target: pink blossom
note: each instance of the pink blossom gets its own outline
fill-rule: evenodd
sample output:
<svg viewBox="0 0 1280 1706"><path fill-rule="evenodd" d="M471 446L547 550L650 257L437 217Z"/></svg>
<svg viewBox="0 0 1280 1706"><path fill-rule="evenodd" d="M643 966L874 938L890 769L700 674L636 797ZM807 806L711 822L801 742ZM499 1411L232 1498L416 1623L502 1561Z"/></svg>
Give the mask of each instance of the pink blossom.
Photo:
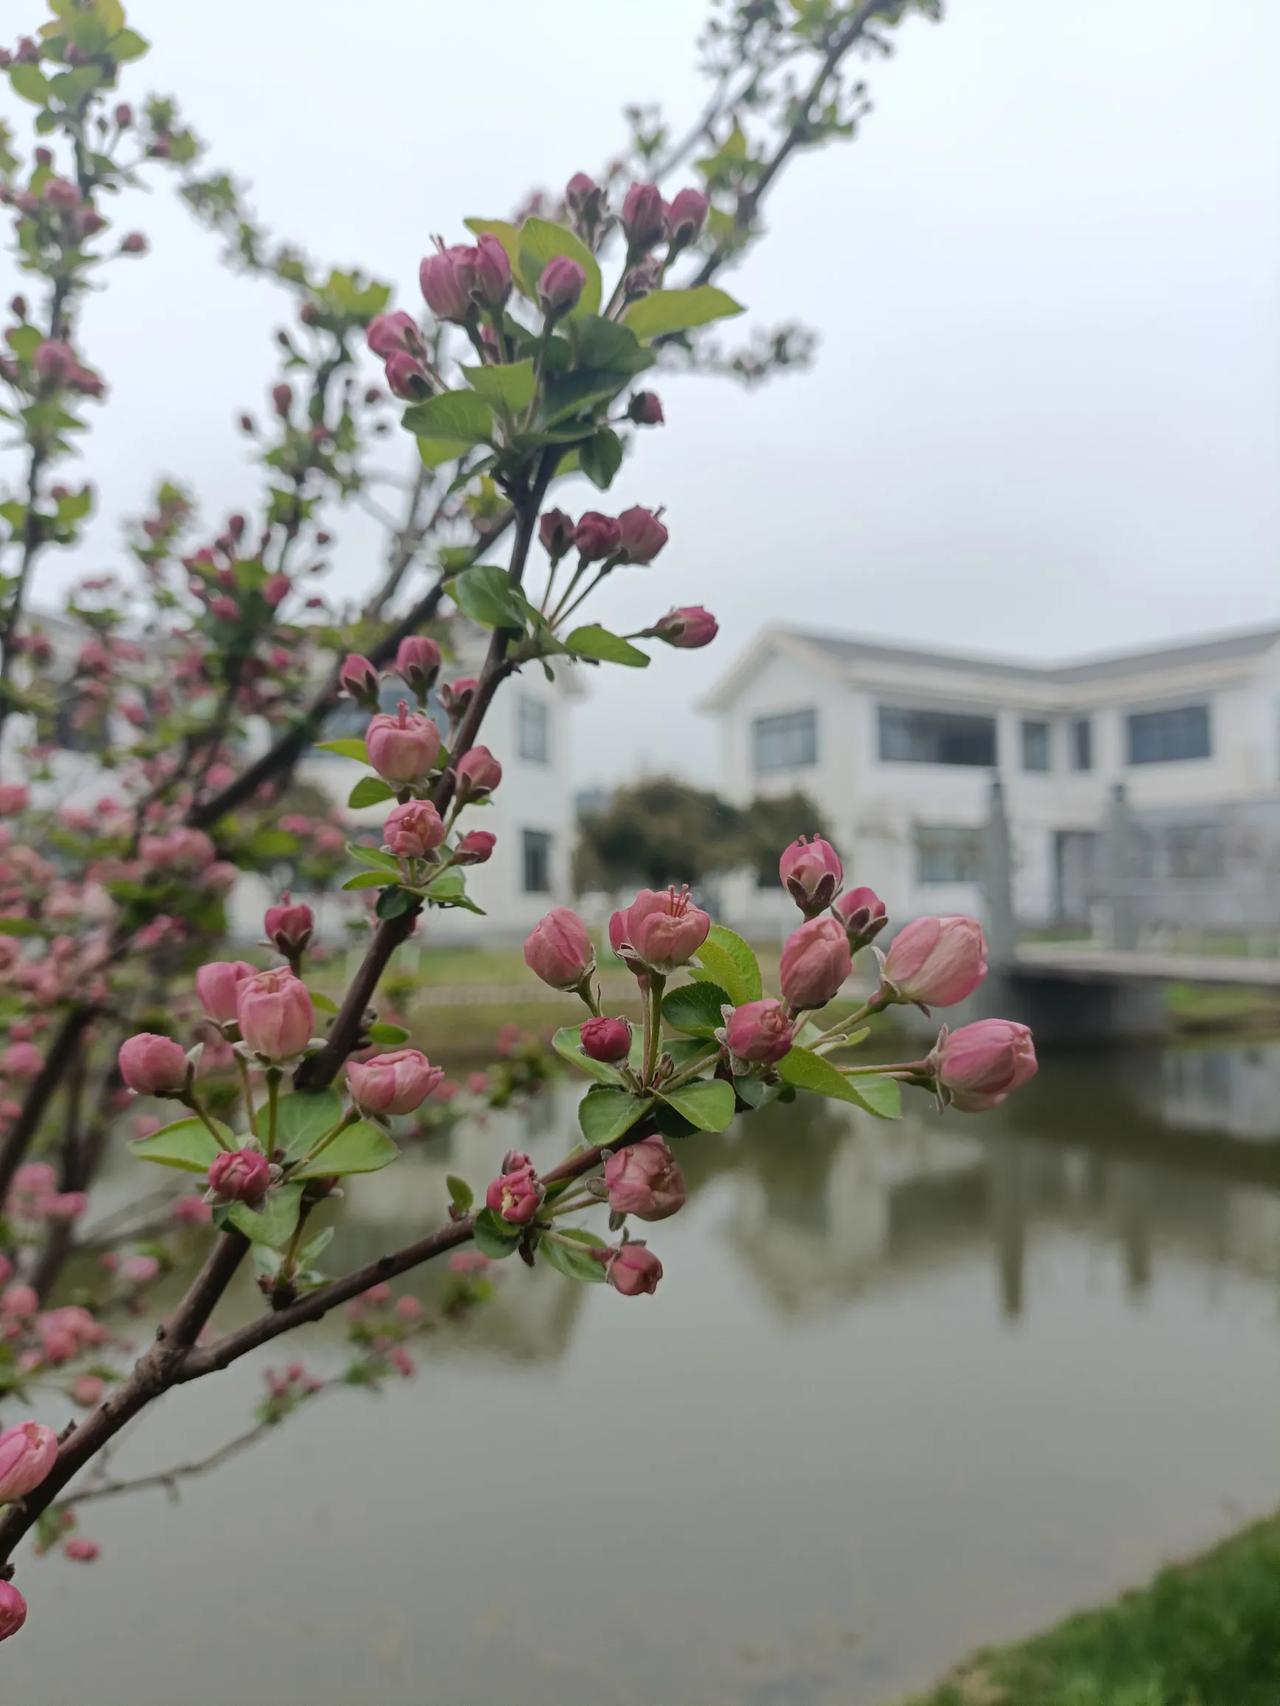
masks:
<svg viewBox="0 0 1280 1706"><path fill-rule="evenodd" d="M246 962L234 961L230 962L211 962L199 968L195 974L195 990L207 1016L221 1026L236 1021L239 989L244 981L257 975L257 968Z"/></svg>
<svg viewBox="0 0 1280 1706"><path fill-rule="evenodd" d="M631 1296L654 1293L663 1273L662 1263L643 1243L629 1242L610 1250L596 1252L605 1265L607 1282L624 1296Z"/></svg>
<svg viewBox="0 0 1280 1706"><path fill-rule="evenodd" d="M96 1542L84 1537L74 1536L66 1541L63 1548L64 1554L72 1562L91 1563L97 1560L100 1555L100 1546Z"/></svg>
<svg viewBox="0 0 1280 1706"><path fill-rule="evenodd" d="M986 944L979 921L967 916L918 917L898 932L890 946L883 968L884 985L892 998L925 1006L949 1006L964 1000L981 983L987 972Z"/></svg>
<svg viewBox="0 0 1280 1706"><path fill-rule="evenodd" d="M118 1056L119 1069L126 1085L139 1094L168 1096L181 1092L186 1085L190 1069L186 1055L179 1045L171 1039L154 1033L140 1033L128 1039L121 1045Z"/></svg>
<svg viewBox="0 0 1280 1706"><path fill-rule="evenodd" d="M469 865L487 862L492 855L496 842L496 836L491 832L483 830L470 830L460 837L454 849L453 859L456 865Z"/></svg>
<svg viewBox="0 0 1280 1706"><path fill-rule="evenodd" d="M611 1018L600 1016L589 1019L581 1025L579 1034L583 1051L589 1058L606 1063L615 1063L625 1060L629 1054L632 1036L631 1026L624 1017Z"/></svg>
<svg viewBox="0 0 1280 1706"><path fill-rule="evenodd" d="M630 1214L647 1221L661 1220L675 1213L686 1201L686 1186L681 1170L673 1154L661 1137L654 1135L613 1153L605 1161L603 1174L611 1210L620 1214Z"/></svg>
<svg viewBox="0 0 1280 1706"><path fill-rule="evenodd" d="M783 887L808 918L815 917L831 905L843 881L843 865L834 848L823 838L815 835L811 839L801 836L784 850L779 863L779 876Z"/></svg>
<svg viewBox="0 0 1280 1706"><path fill-rule="evenodd" d="M489 1184L486 1193L486 1205L496 1215L511 1224L527 1224L535 1218L541 1205L544 1193L535 1169L527 1156L520 1154L512 1154L503 1172Z"/></svg>
<svg viewBox="0 0 1280 1706"><path fill-rule="evenodd" d="M741 1060L762 1064L774 1064L788 1053L793 1043L794 1025L780 1002L771 998L765 998L736 1008L726 1025L726 1041L731 1054Z"/></svg>
<svg viewBox="0 0 1280 1706"><path fill-rule="evenodd" d="M524 961L540 979L552 987L563 990L574 990L589 978L595 966L594 949L585 924L570 908L556 907L542 919L530 934L524 945Z"/></svg>
<svg viewBox="0 0 1280 1706"><path fill-rule="evenodd" d="M53 1467L58 1451L57 1435L52 1428L28 1420L7 1429L0 1436L0 1503L10 1503L31 1492L43 1482Z"/></svg>
<svg viewBox="0 0 1280 1706"><path fill-rule="evenodd" d="M210 1187L221 1198L255 1204L259 1203L267 1192L270 1181L270 1164L261 1150L241 1149L236 1151L219 1153L210 1166L207 1179Z"/></svg>
<svg viewBox="0 0 1280 1706"><path fill-rule="evenodd" d="M21 1592L10 1581L0 1581L0 1641L4 1641L19 1632L27 1619L27 1604Z"/></svg>
<svg viewBox="0 0 1280 1706"><path fill-rule="evenodd" d="M438 1086L444 1077L444 1069L434 1066L419 1050L408 1048L373 1057L362 1062L351 1061L346 1064L347 1084L353 1100L362 1113L383 1117L407 1114L417 1109Z"/></svg>
<svg viewBox="0 0 1280 1706"><path fill-rule="evenodd" d="M315 927L315 918L312 909L304 903L292 901L290 891L285 890L279 903L267 908L264 917L264 931L268 940L291 961L301 954L310 940Z"/></svg>
<svg viewBox="0 0 1280 1706"><path fill-rule="evenodd" d="M950 1032L944 1027L928 1060L943 1100L961 1111L980 1112L998 1105L1036 1074L1038 1067L1032 1033L1025 1025L996 1018L978 1021Z"/></svg>
<svg viewBox="0 0 1280 1706"><path fill-rule="evenodd" d="M711 927L710 915L694 906L687 885L679 891L673 887L663 891L641 890L630 906L615 914L609 928L612 942L616 927L619 941L615 945L629 963L634 961L652 973L667 975L693 958L706 939Z"/></svg>
<svg viewBox="0 0 1280 1706"><path fill-rule="evenodd" d="M293 1058L305 1050L314 1030L314 1013L308 991L299 979L282 968L260 973L239 983L237 999L237 1019L243 1040L251 1051L269 1061L276 1062Z"/></svg>
<svg viewBox="0 0 1280 1706"><path fill-rule="evenodd" d="M502 768L487 746L474 746L458 760L455 769L460 793L467 798L476 798L490 795L498 786L502 777Z"/></svg>
<svg viewBox="0 0 1280 1706"><path fill-rule="evenodd" d="M852 956L845 929L836 919L826 916L812 918L793 932L783 947L780 963L780 986L783 997L794 1011L818 1009L834 998L852 971Z"/></svg>
<svg viewBox="0 0 1280 1706"><path fill-rule="evenodd" d="M420 714L410 713L406 702L401 701L396 715L380 714L372 719L366 732L366 748L371 765L384 780L398 785L421 780L432 768L440 747L439 732L434 722Z"/></svg>
<svg viewBox="0 0 1280 1706"><path fill-rule="evenodd" d="M413 800L396 806L388 815L383 832L383 841L388 850L401 858L426 858L443 842L445 832L443 823L435 806L429 801Z"/></svg>

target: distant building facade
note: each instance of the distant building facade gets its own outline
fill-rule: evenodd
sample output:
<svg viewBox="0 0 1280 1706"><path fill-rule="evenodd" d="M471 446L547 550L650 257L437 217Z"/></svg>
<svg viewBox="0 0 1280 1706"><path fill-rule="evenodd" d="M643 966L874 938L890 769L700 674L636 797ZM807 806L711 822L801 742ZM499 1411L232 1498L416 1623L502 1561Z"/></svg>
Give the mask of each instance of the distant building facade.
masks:
<svg viewBox="0 0 1280 1706"><path fill-rule="evenodd" d="M721 787L734 801L800 789L818 802L844 857L848 882L874 885L897 917L980 909L983 837L993 777L1001 779L1011 834L1014 906L1020 922L1035 925L1086 923L1094 900L1100 841L1117 783L1143 823L1141 878L1154 885L1188 883L1192 893L1216 876L1223 891L1237 889L1232 861L1266 843L1250 866L1257 895L1241 893L1238 905L1276 908L1280 887L1272 846L1280 842L1280 627L1215 637L1199 642L1049 666L783 629L759 635L702 705L721 725ZM741 877L726 885L726 904L741 925L781 929L793 914L772 887Z"/></svg>

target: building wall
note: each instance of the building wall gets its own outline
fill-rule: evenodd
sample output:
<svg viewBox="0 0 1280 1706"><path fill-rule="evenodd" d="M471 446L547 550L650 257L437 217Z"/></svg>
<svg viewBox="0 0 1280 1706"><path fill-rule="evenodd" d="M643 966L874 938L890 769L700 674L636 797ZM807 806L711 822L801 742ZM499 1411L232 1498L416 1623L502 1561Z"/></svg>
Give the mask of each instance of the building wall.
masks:
<svg viewBox="0 0 1280 1706"><path fill-rule="evenodd" d="M915 847L921 827L981 830L988 818L992 775L1002 779L1011 834L1015 910L1023 923L1050 923L1058 914L1058 844L1062 834L1078 838L1063 857L1084 857L1081 838L1101 834L1114 784L1122 782L1135 809L1213 808L1229 802L1280 796L1280 655L1150 667L1070 682L980 669L942 658L913 664L862 662L844 669L815 650L784 640L758 661L720 716L724 790L740 802L759 792L801 789L815 794L846 863L846 880L876 887L894 915L980 910L983 898L977 881L923 881ZM880 760L879 705L991 715L997 724L995 768ZM1210 705L1211 755L1206 759L1130 764L1126 720L1131 712L1198 704ZM818 763L782 774L758 776L752 766L752 727L757 717L812 707L818 716ZM790 905L744 878L725 884L726 906L742 926L767 933L785 930L795 919ZM1021 723L1025 718L1049 723L1050 769L1028 772L1022 765ZM1093 765L1085 772L1071 765L1071 724L1084 716L1093 724Z"/></svg>

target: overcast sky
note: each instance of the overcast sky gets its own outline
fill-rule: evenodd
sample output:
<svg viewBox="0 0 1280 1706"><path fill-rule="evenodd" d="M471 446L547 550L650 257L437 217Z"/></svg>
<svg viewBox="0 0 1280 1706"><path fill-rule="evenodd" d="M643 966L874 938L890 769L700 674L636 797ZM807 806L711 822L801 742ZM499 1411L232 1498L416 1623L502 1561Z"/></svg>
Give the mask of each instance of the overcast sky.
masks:
<svg viewBox="0 0 1280 1706"><path fill-rule="evenodd" d="M620 576L598 616L613 627L635 628L677 602L704 602L721 617L722 638L709 653L663 655L644 681L602 670L577 724L576 780L607 781L643 765L714 778L714 731L691 705L760 627L776 621L1047 657L1279 620L1280 126L1275 97L1280 4L1251 0L1209 10L1192 0L951 0L944 23L908 22L893 61L866 69L876 104L858 140L797 161L769 205L769 237L728 283L762 323L799 317L822 334L815 367L750 393L713 380L663 381L668 427L647 434L607 502L666 504L673 542L655 567ZM129 0L130 18L155 44L132 85L175 90L214 158L250 180L261 216L316 255L396 280L401 301L416 308L416 262L437 230L458 239L466 214L505 214L528 182L556 184L602 160L621 135L620 104L657 95L676 119L695 110L698 0L487 0L483 8L394 0L220 0L216 8ZM139 210L156 250L92 306L85 350L113 387L88 463L104 507L92 541L94 566L113 561L120 516L138 510L158 470L190 482L214 521L252 495L234 415L261 404L280 299L268 286L211 271L213 248L164 194ZM353 588L371 573L371 534L343 523L342 584ZM565 507L592 507L595 493L566 488Z"/></svg>

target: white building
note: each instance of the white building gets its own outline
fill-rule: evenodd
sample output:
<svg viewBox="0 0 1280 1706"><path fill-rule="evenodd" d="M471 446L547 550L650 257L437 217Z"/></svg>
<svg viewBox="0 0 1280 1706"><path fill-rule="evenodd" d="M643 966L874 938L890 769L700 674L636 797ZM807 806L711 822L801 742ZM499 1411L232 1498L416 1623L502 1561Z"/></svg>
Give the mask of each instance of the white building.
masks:
<svg viewBox="0 0 1280 1706"><path fill-rule="evenodd" d="M1049 666L784 629L761 634L702 705L721 721L722 787L734 801L800 789L817 801L845 860L847 883L874 886L896 916L978 910L982 834L993 776L1002 779L1011 830L1015 911L1024 923L1078 922L1087 917L1097 840L1116 783L1135 808L1198 808L1211 825L1226 806L1280 800L1280 627ZM746 878L726 886L726 902L741 925L780 929L793 913L771 883L758 889ZM1166 837L1166 878L1197 877L1205 848L1194 826Z"/></svg>

